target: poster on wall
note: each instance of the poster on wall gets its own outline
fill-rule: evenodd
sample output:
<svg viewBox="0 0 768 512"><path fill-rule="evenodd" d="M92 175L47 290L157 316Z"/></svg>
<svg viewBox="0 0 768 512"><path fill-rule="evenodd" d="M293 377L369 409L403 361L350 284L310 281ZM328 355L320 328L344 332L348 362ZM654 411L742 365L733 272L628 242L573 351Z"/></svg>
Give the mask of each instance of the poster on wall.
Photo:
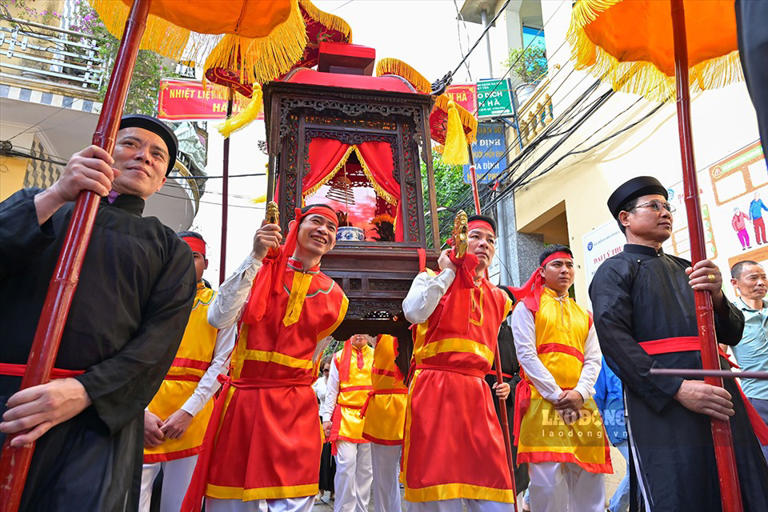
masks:
<svg viewBox="0 0 768 512"><path fill-rule="evenodd" d="M730 268L739 261L753 260L768 268L768 243L765 224L768 219L768 171L760 143L757 141L698 172L702 213L708 257L718 265L727 283ZM669 187L670 201L675 208L673 234L663 247L666 252L687 259L691 258L682 181ZM733 298L733 292L730 285L725 285L725 292Z"/></svg>
<svg viewBox="0 0 768 512"><path fill-rule="evenodd" d="M586 286L588 287L597 269L603 261L616 254L621 252L626 241L624 236L619 229L615 220L602 225L583 236L584 258Z"/></svg>

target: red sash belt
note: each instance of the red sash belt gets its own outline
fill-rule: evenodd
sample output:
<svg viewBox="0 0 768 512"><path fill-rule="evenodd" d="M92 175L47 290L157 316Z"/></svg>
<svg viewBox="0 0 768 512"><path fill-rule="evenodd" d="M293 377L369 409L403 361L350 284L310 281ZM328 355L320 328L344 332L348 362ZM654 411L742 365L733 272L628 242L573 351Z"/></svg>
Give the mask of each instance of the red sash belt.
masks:
<svg viewBox="0 0 768 512"><path fill-rule="evenodd" d="M507 373L502 373L503 378L512 379L514 378L514 376ZM484 375L489 376L491 376L496 377L497 373L493 370L488 372Z"/></svg>
<svg viewBox="0 0 768 512"><path fill-rule="evenodd" d="M395 378L400 378L400 376L397 372L380 368L373 367L372 370L372 374L380 375Z"/></svg>
<svg viewBox="0 0 768 512"><path fill-rule="evenodd" d="M194 369L205 371L210 367L210 362L186 358L175 358L171 366L174 367Z"/></svg>
<svg viewBox="0 0 768 512"><path fill-rule="evenodd" d="M201 507L203 496L205 491L212 453L215 449L217 433L230 387L247 390L270 388L311 386L313 377L290 379L242 378L233 380L227 375L219 374L218 379L222 387L214 403L214 407L209 421L192 478L182 504L180 512L198 512Z"/></svg>
<svg viewBox="0 0 768 512"><path fill-rule="evenodd" d="M584 354L576 348L572 346L564 344L558 343L545 343L537 346L537 353L541 354L546 353L562 353L570 355L576 358L583 363L584 361Z"/></svg>
<svg viewBox="0 0 768 512"><path fill-rule="evenodd" d="M408 394L408 388L384 388L382 389L377 389L370 391L361 409L360 413L360 417L364 418L371 399L374 395L399 394Z"/></svg>
<svg viewBox="0 0 768 512"><path fill-rule="evenodd" d="M339 392L339 393L355 391L369 391L373 389L372 386L350 386L346 387L340 387Z"/></svg>
<svg viewBox="0 0 768 512"><path fill-rule="evenodd" d="M649 355L653 355L673 353L693 351L700 351L701 346L698 337L677 337L675 338L666 338L641 342L639 344ZM768 445L768 427L747 397L744 394L740 385L737 381L736 384L745 407L748 418L758 439L763 446ZM720 356L726 358L731 366L738 368L728 357L718 346L718 352Z"/></svg>
<svg viewBox="0 0 768 512"><path fill-rule="evenodd" d="M210 366L210 362L203 361L186 358L177 358L172 361L172 368L185 369L192 369L196 370L207 371ZM201 380L202 376L191 374L167 374L164 380L173 381L183 381L198 382Z"/></svg>
<svg viewBox="0 0 768 512"><path fill-rule="evenodd" d="M27 366L26 364L0 363L0 375L22 377L24 376ZM73 377L84 374L85 370L73 370L53 368L50 374L50 379L60 379Z"/></svg>
<svg viewBox="0 0 768 512"><path fill-rule="evenodd" d="M163 380L170 381L183 381L198 382L201 380L201 376L191 375L172 375L168 374Z"/></svg>

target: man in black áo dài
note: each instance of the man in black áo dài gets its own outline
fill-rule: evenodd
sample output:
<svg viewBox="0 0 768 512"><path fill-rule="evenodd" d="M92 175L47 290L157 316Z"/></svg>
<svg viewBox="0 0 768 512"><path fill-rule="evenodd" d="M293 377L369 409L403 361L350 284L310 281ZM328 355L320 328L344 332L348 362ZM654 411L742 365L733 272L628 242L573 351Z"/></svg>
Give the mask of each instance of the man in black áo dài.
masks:
<svg viewBox="0 0 768 512"><path fill-rule="evenodd" d="M90 146L72 156L58 180L49 189L22 189L0 204L0 307L4 336L0 349L0 401L3 405L0 440L12 433L14 447L37 441L21 504L21 511L111 511L136 510L141 470L144 410L163 380L173 360L189 316L196 288L192 255L188 246L155 218L141 218L145 200L161 188L176 159L177 141L172 131L156 118L136 115L123 117L112 156L100 147ZM50 382L18 391L46 293L72 213L74 201L82 189L103 195Z"/></svg>
<svg viewBox="0 0 768 512"><path fill-rule="evenodd" d="M725 389L682 377L650 375L651 368L677 368L698 369L702 367L693 290L705 291L712 294L717 339L722 344L735 345L740 341L744 322L743 314L723 295L721 273L711 260L703 260L692 266L690 262L664 253L661 246L672 234L673 208L668 202L668 190L654 177L637 177L621 185L608 200L609 209L628 239L623 251L608 259L599 267L590 287L596 329L606 361L624 383L634 486L646 505L640 509L635 499L631 509L657 512L703 511L721 511L720 489L710 424L710 417L730 422L745 511L768 510L768 470L741 395L733 379L725 379ZM728 369L728 363L721 357L721 368Z"/></svg>

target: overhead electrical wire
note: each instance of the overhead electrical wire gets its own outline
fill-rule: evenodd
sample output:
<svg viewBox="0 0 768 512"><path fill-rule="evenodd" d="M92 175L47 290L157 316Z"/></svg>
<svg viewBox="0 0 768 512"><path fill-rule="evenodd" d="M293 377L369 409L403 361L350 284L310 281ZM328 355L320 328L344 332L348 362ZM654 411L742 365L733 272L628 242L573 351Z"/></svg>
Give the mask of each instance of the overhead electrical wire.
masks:
<svg viewBox="0 0 768 512"><path fill-rule="evenodd" d="M460 11L457 0L453 0L457 15L457 38L460 54L464 53L461 42L461 25L463 24L467 38L467 44L469 47L469 34L466 26L466 22L463 17ZM472 81L472 77L470 68L468 63L466 61L465 66L469 80Z"/></svg>
<svg viewBox="0 0 768 512"><path fill-rule="evenodd" d="M504 79L510 73L512 69L520 60L523 56L525 51L532 45L534 40L532 39L525 47L516 60L511 64L485 99L482 104L480 104L475 112L475 116L482 107L496 90ZM544 30L546 26L552 19L565 2L560 2L557 8L543 24L541 28L538 30L537 35L541 34ZM566 40L563 40L556 50L547 58L548 60L554 57L554 56L565 44ZM506 3L499 12L500 14L507 5ZM486 31L493 24L489 23ZM498 13L494 20L498 17ZM477 45L476 41L475 48Z"/></svg>
<svg viewBox="0 0 768 512"><path fill-rule="evenodd" d="M455 75L467 59L475 49L486 34L493 25L498 18L504 11L511 0L506 0L505 2L490 22L488 22L485 28L473 45L469 50L463 57L459 63L451 73L451 76Z"/></svg>

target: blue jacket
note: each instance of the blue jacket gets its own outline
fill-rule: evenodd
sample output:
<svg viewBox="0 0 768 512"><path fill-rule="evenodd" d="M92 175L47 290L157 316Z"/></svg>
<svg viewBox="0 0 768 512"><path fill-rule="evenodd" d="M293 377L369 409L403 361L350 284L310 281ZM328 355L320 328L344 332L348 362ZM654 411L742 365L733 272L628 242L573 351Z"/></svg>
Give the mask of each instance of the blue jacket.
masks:
<svg viewBox="0 0 768 512"><path fill-rule="evenodd" d="M757 200L752 200L750 204L749 209L750 218L754 220L755 219L762 218L762 210L768 211L768 207L763 203L762 199L755 199Z"/></svg>
<svg viewBox="0 0 768 512"><path fill-rule="evenodd" d="M627 434L625 424L623 398L623 388L620 380L608 366L603 358L601 371L595 385L595 394L594 398L603 419L607 434L611 443L615 445L627 439Z"/></svg>

